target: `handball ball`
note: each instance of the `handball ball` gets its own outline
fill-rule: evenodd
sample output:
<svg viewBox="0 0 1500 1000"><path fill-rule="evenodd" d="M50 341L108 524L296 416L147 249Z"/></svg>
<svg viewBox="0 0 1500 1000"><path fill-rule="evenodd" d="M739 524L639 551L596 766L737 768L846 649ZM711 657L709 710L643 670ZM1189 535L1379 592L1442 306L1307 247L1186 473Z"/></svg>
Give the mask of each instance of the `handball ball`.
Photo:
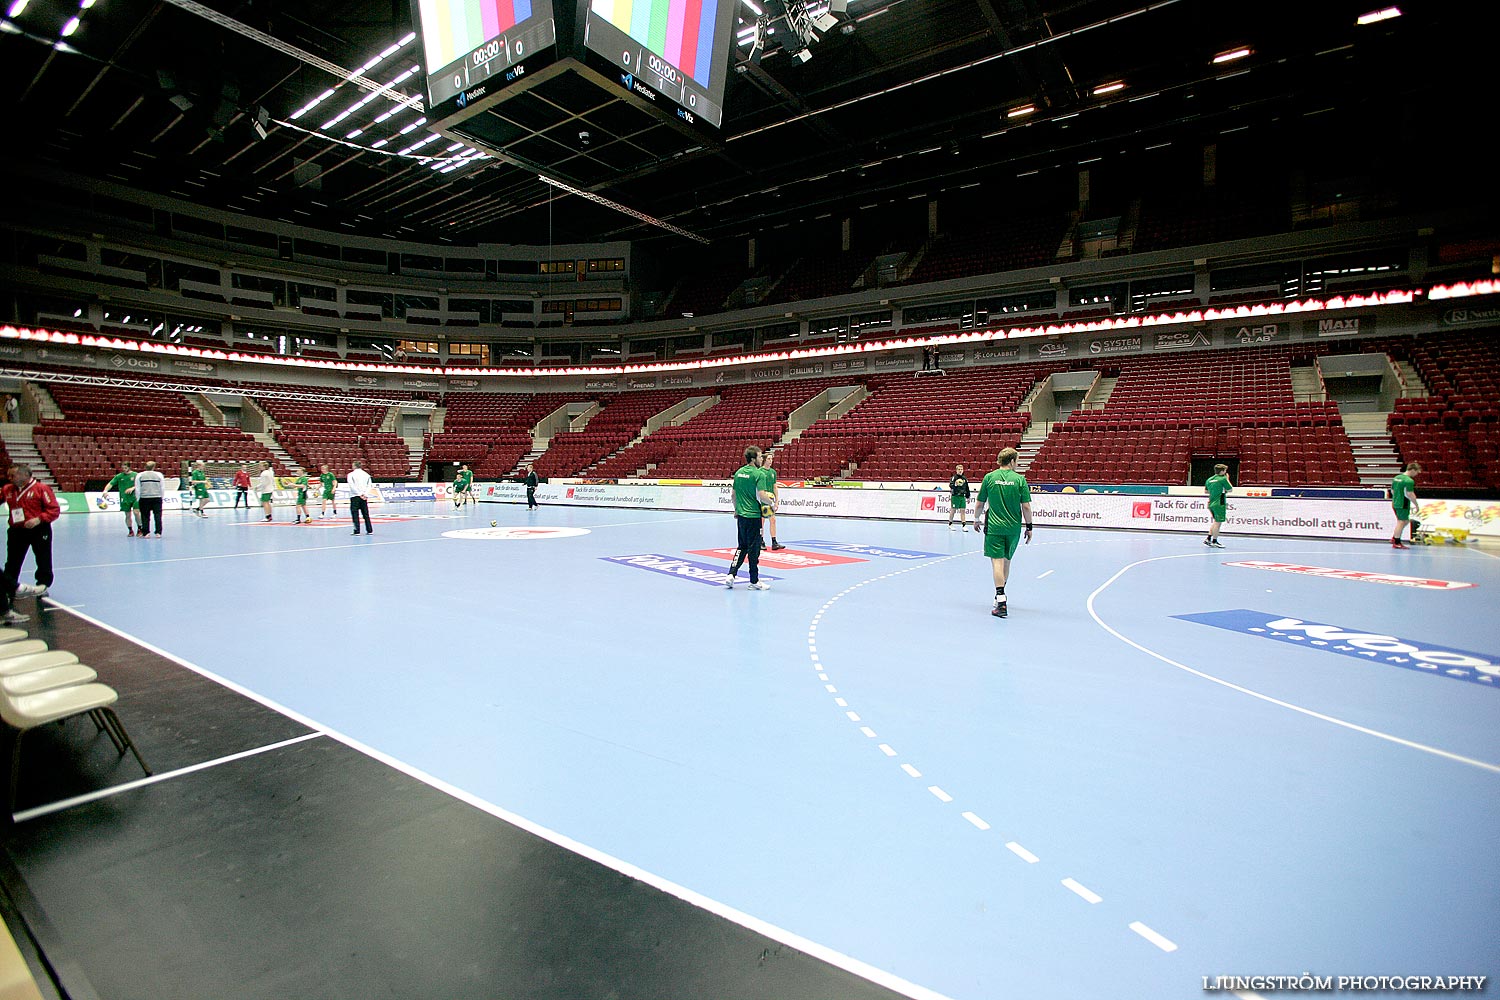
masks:
<svg viewBox="0 0 1500 1000"><path fill-rule="evenodd" d="M492 527L496 527L498 523L496 520L491 520L491 525Z"/></svg>
<svg viewBox="0 0 1500 1000"><path fill-rule="evenodd" d="M108 502L105 498L101 497L96 502L96 506L100 509L108 509Z"/></svg>

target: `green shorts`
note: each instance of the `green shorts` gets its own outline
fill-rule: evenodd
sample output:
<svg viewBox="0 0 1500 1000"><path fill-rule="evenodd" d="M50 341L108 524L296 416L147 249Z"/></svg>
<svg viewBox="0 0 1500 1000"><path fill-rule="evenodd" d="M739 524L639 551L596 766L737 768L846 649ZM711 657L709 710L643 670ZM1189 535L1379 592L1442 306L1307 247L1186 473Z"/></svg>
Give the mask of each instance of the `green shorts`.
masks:
<svg viewBox="0 0 1500 1000"><path fill-rule="evenodd" d="M262 493L260 496L260 503L271 503L273 499L273 493Z"/></svg>
<svg viewBox="0 0 1500 1000"><path fill-rule="evenodd" d="M1227 504L1215 504L1209 503L1208 509L1214 522L1222 524L1227 520Z"/></svg>
<svg viewBox="0 0 1500 1000"><path fill-rule="evenodd" d="M331 490L325 490L322 494L322 500L327 501L335 500L335 493Z"/></svg>
<svg viewBox="0 0 1500 1000"><path fill-rule="evenodd" d="M119 504L120 510L127 512L137 509L137 501L133 498L127 498L122 496Z"/></svg>
<svg viewBox="0 0 1500 1000"><path fill-rule="evenodd" d="M195 497L198 499L209 499L209 493L207 487L201 486L195 486L194 489Z"/></svg>
<svg viewBox="0 0 1500 1000"><path fill-rule="evenodd" d="M992 529L985 532L984 552L985 556L992 559L1000 558L1007 559L1013 558L1021 539L1022 530L998 531Z"/></svg>
<svg viewBox="0 0 1500 1000"><path fill-rule="evenodd" d="M296 501L297 505L304 505L307 503L308 495L306 490L299 490L297 493L297 497Z"/></svg>
<svg viewBox="0 0 1500 1000"><path fill-rule="evenodd" d="M967 505L967 497L963 496L953 496L951 500L951 509L960 511L965 510Z"/></svg>
<svg viewBox="0 0 1500 1000"><path fill-rule="evenodd" d="M1393 510L1398 521L1406 521L1411 519L1411 510L1410 505L1393 505Z"/></svg>

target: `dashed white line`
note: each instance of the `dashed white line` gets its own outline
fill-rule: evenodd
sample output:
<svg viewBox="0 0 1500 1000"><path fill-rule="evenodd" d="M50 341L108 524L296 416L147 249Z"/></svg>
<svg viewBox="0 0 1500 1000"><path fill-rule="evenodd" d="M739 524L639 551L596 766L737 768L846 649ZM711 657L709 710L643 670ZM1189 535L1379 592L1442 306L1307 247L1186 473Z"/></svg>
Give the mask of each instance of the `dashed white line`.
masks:
<svg viewBox="0 0 1500 1000"><path fill-rule="evenodd" d="M853 722L860 722L861 720L860 716L855 711L848 711L844 714Z"/></svg>
<svg viewBox="0 0 1500 1000"><path fill-rule="evenodd" d="M1177 950L1178 946L1173 942L1143 923L1136 920L1128 925L1130 929L1155 945L1162 950L1169 953Z"/></svg>
<svg viewBox="0 0 1500 1000"><path fill-rule="evenodd" d="M1023 860L1030 864L1035 864L1039 862L1039 858L1019 844L1015 842L1008 842L1005 846L1010 851Z"/></svg>
<svg viewBox="0 0 1500 1000"><path fill-rule="evenodd" d="M989 830L991 828L989 824L983 820L971 811L964 811L961 816L981 831Z"/></svg>
<svg viewBox="0 0 1500 1000"><path fill-rule="evenodd" d="M1038 576L1037 579L1041 579L1046 577L1050 575L1055 572L1055 570L1049 569L1043 573Z"/></svg>
<svg viewBox="0 0 1500 1000"><path fill-rule="evenodd" d="M876 738L876 733L869 727L865 726L860 729L861 733L869 738Z"/></svg>
<svg viewBox="0 0 1500 1000"><path fill-rule="evenodd" d="M890 745L883 743L878 747L886 756L891 757L897 756L897 753Z"/></svg>
<svg viewBox="0 0 1500 1000"><path fill-rule="evenodd" d="M900 764L900 768L913 778L919 778L922 776L920 771L913 766L907 763Z"/></svg>
<svg viewBox="0 0 1500 1000"><path fill-rule="evenodd" d="M953 801L952 797L940 787L936 785L928 786L928 791L941 801L946 803Z"/></svg>
<svg viewBox="0 0 1500 1000"><path fill-rule="evenodd" d="M846 709L848 704L846 700L841 697L835 699L835 704L840 707L845 707Z"/></svg>
<svg viewBox="0 0 1500 1000"><path fill-rule="evenodd" d="M831 683L825 685L826 691L829 693L837 693L837 687Z"/></svg>
<svg viewBox="0 0 1500 1000"><path fill-rule="evenodd" d="M1061 884L1091 904L1097 904L1103 900L1100 896L1070 877L1062 880Z"/></svg>

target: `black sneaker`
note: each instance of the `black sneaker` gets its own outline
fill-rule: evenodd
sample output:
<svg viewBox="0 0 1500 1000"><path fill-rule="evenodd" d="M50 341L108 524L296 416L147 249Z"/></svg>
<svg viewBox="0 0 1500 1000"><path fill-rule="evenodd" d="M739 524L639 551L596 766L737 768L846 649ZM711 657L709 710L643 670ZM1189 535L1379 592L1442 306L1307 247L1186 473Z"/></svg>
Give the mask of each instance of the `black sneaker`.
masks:
<svg viewBox="0 0 1500 1000"><path fill-rule="evenodd" d="M779 542L773 541L773 543L770 547L771 551L782 550L787 547Z"/></svg>
<svg viewBox="0 0 1500 1000"><path fill-rule="evenodd" d="M996 602L992 609L991 615L1000 618L1004 618L1008 617L1008 602L1002 600Z"/></svg>
<svg viewBox="0 0 1500 1000"><path fill-rule="evenodd" d="M1211 542L1212 547L1219 548L1221 549L1226 547L1216 539Z"/></svg>

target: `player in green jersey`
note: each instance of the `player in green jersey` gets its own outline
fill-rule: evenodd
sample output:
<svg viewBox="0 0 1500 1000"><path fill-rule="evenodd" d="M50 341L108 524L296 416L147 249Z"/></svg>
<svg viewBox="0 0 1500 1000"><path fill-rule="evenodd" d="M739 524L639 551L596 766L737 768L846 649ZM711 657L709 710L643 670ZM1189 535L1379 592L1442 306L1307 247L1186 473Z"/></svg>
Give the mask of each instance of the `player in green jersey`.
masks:
<svg viewBox="0 0 1500 1000"><path fill-rule="evenodd" d="M1221 528L1227 518L1227 495L1234 487L1227 474L1228 464L1220 463L1214 466L1214 475L1206 481L1205 486L1208 497L1208 507L1211 517L1211 525L1204 545L1223 548L1218 539Z"/></svg>
<svg viewBox="0 0 1500 1000"><path fill-rule="evenodd" d="M336 479L327 464L322 464L319 479L322 488L321 493L320 517L326 514L328 504L332 503L334 516L337 516L336 488Z"/></svg>
<svg viewBox="0 0 1500 1000"><path fill-rule="evenodd" d="M466 465L461 464L456 477L453 489L453 500L456 509L467 503L473 503L472 489L473 473Z"/></svg>
<svg viewBox="0 0 1500 1000"><path fill-rule="evenodd" d="M950 498L950 514L948 519L949 531L953 531L953 516L955 512L960 516L960 530L966 530L967 504L970 494L970 484L964 474L964 465L959 464L949 482Z"/></svg>
<svg viewBox="0 0 1500 1000"><path fill-rule="evenodd" d="M310 523L311 518L307 508L309 479L305 471L296 478L294 485L296 489L296 515L294 519L294 524Z"/></svg>
<svg viewBox="0 0 1500 1000"><path fill-rule="evenodd" d="M761 547L761 521L764 516L774 511L775 498L764 489L764 480L761 474L761 452L757 446L748 446L744 453L745 464L735 472L733 479L733 503L738 532L736 553L724 582L726 587L733 588L740 567L745 560L749 561L751 590L769 590L769 584L759 580L759 558Z"/></svg>
<svg viewBox="0 0 1500 1000"><path fill-rule="evenodd" d="M1025 543L1029 544L1033 529L1029 486L1025 478L1012 467L1019 453L1013 448L1007 448L998 453L998 467L983 478L978 495L975 513L975 529L985 534L984 553L991 559L995 595L991 614L1004 619L1009 614L1005 589L1011 560L1020 544L1023 532Z"/></svg>
<svg viewBox="0 0 1500 1000"><path fill-rule="evenodd" d="M777 475L775 469L771 465L771 453L769 449L762 453L760 471L763 484L761 489L771 496L770 513L764 517L770 534L770 541L769 550L781 550L787 548L777 540L776 531L776 518L775 511L779 499L776 485ZM767 548L764 543L764 538L762 538L762 547Z"/></svg>
<svg viewBox="0 0 1500 1000"><path fill-rule="evenodd" d="M1408 548L1402 541L1403 532L1408 532L1413 539L1418 525L1414 517L1418 509L1418 501L1414 492L1415 478L1422 470L1418 462L1410 462L1405 465L1403 472L1393 478L1391 489L1392 506L1396 519L1396 530L1391 540L1392 548L1403 549Z"/></svg>
<svg viewBox="0 0 1500 1000"><path fill-rule="evenodd" d="M194 462L189 478L196 502L193 509L195 514L203 519L207 516L205 511L210 499L208 488L208 480L203 461Z"/></svg>
<svg viewBox="0 0 1500 1000"><path fill-rule="evenodd" d="M129 462L120 462L120 473L112 478L101 495L101 499L112 491L119 493L120 509L126 516L128 536L134 536L140 521L135 485L135 475ZM140 533L145 534L143 525Z"/></svg>

